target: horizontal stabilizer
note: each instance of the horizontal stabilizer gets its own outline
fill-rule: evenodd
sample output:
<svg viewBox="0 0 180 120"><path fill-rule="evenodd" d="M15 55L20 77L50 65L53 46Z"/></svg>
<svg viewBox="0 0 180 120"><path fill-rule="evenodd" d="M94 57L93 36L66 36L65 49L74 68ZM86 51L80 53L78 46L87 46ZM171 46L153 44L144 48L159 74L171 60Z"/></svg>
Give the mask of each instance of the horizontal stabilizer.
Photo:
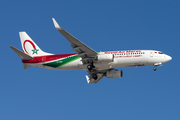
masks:
<svg viewBox="0 0 180 120"><path fill-rule="evenodd" d="M23 60L30 60L34 58L32 57L31 56L27 54L12 46L8 46L22 59Z"/></svg>

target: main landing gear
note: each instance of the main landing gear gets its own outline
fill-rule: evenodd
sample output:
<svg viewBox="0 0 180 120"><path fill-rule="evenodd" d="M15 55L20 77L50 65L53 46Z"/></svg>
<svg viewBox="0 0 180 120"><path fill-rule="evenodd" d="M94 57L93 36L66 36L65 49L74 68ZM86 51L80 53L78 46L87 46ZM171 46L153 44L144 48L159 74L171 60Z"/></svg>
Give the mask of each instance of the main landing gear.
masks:
<svg viewBox="0 0 180 120"><path fill-rule="evenodd" d="M98 78L97 74L93 74L92 77L94 80L97 80Z"/></svg>
<svg viewBox="0 0 180 120"><path fill-rule="evenodd" d="M88 66L87 64L87 68L90 72L93 68L93 67L90 63Z"/></svg>
<svg viewBox="0 0 180 120"><path fill-rule="evenodd" d="M95 71L92 69L96 67L93 65L93 60L91 63L87 65L87 69L91 72ZM97 81L98 77L96 73L94 73L93 72L92 77L95 81L96 79Z"/></svg>
<svg viewBox="0 0 180 120"><path fill-rule="evenodd" d="M90 71L92 71L93 67L94 69L95 67L93 64L93 60L88 66L87 64L87 69Z"/></svg>

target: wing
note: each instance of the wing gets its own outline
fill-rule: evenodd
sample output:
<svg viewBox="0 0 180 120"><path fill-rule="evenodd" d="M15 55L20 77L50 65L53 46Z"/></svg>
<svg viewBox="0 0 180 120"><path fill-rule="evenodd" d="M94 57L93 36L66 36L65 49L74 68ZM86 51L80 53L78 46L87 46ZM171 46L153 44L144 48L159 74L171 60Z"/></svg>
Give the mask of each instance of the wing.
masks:
<svg viewBox="0 0 180 120"><path fill-rule="evenodd" d="M86 60L94 58L97 54L97 52L92 49L73 36L58 25L58 24L54 18L52 18L55 28L71 43L71 46L76 53L81 57L82 57L82 60L85 65L86 61L88 64L88 61Z"/></svg>
<svg viewBox="0 0 180 120"><path fill-rule="evenodd" d="M71 43L71 46L76 53L81 57L82 57L82 60L83 64L92 63L93 59L97 56L97 52L92 49L73 36L62 28L61 28L54 18L52 18L55 28ZM105 73L109 70L103 70L101 71L95 70L91 71L86 71L88 72L90 76L86 76L87 82L90 84L95 83L95 84L99 82L105 75ZM93 79L93 74L96 74L97 76L97 80Z"/></svg>

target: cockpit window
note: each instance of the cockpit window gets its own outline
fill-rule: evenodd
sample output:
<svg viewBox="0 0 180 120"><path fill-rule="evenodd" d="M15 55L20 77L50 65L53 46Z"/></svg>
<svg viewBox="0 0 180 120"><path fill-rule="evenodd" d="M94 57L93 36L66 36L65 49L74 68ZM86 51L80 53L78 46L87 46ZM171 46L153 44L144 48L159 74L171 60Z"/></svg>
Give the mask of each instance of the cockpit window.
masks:
<svg viewBox="0 0 180 120"><path fill-rule="evenodd" d="M158 54L165 54L162 52L158 52Z"/></svg>

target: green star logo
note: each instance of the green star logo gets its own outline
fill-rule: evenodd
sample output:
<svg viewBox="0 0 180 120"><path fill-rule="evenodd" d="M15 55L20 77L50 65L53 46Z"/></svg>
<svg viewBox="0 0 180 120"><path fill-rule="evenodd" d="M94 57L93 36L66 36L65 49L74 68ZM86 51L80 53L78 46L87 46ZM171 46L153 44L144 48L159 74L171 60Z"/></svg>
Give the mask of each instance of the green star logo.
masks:
<svg viewBox="0 0 180 120"><path fill-rule="evenodd" d="M33 51L32 49L33 53L34 54L36 54L34 53L39 54L37 53L39 50L35 48Z"/></svg>

